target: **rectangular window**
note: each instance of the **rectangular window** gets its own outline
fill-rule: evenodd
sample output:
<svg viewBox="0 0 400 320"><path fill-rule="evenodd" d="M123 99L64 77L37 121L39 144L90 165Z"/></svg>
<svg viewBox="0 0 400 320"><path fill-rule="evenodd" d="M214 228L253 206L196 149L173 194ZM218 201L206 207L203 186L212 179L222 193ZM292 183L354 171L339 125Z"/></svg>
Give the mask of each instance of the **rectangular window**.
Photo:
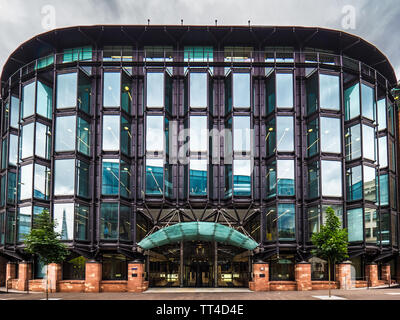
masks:
<svg viewBox="0 0 400 320"><path fill-rule="evenodd" d="M234 176L233 185L234 195L239 196L251 196L251 164L250 160L233 160L233 172Z"/></svg>
<svg viewBox="0 0 400 320"><path fill-rule="evenodd" d="M132 87L130 79L123 72L122 77L122 83L121 102L121 106L124 111L129 114L131 113L132 95Z"/></svg>
<svg viewBox="0 0 400 320"><path fill-rule="evenodd" d="M361 208L357 208L355 209L347 210L348 235L348 241L351 242L363 241L363 209Z"/></svg>
<svg viewBox="0 0 400 320"><path fill-rule="evenodd" d="M9 139L5 138L2 140L1 155L1 169L5 169L7 168L8 160L8 140Z"/></svg>
<svg viewBox="0 0 400 320"><path fill-rule="evenodd" d="M30 206L26 207L22 207L18 209L18 241L21 242L24 240L31 230L32 216L32 208L33 207Z"/></svg>
<svg viewBox="0 0 400 320"><path fill-rule="evenodd" d="M376 141L375 136L375 129L372 127L363 124L362 127L362 131L363 139L362 137L363 143L362 141L363 153L363 157L367 159L374 160L375 162L375 145Z"/></svg>
<svg viewBox="0 0 400 320"><path fill-rule="evenodd" d="M9 107L9 103L7 100L4 105L2 109L2 116L3 128L2 132L3 134L8 131L9 127L9 111L10 113Z"/></svg>
<svg viewBox="0 0 400 320"><path fill-rule="evenodd" d="M19 200L31 199L32 198L33 176L33 166L34 165L30 164L25 166L21 166L20 170L19 181L20 186L19 187Z"/></svg>
<svg viewBox="0 0 400 320"><path fill-rule="evenodd" d="M61 160L55 160L54 179L54 195L57 196L74 195L75 185L75 159L65 159Z"/></svg>
<svg viewBox="0 0 400 320"><path fill-rule="evenodd" d="M319 134L318 130L319 130L318 122L318 118L317 118L307 124L307 134L306 132L307 138L307 142L308 146L307 147L308 157L311 157L319 152ZM321 137L322 139L322 134Z"/></svg>
<svg viewBox="0 0 400 320"><path fill-rule="evenodd" d="M49 199L50 191L50 176L51 178L50 168L35 163L34 189L34 197L38 199L47 200Z"/></svg>
<svg viewBox="0 0 400 320"><path fill-rule="evenodd" d="M380 215L380 234L381 240L378 236L378 241L381 241L381 244L384 245L389 245L390 243L390 216L389 212L382 212L381 210Z"/></svg>
<svg viewBox="0 0 400 320"><path fill-rule="evenodd" d="M289 116L277 116L276 120L277 122L277 150L281 152L290 152L294 151L294 130L293 117Z"/></svg>
<svg viewBox="0 0 400 320"><path fill-rule="evenodd" d="M74 232L74 203L63 203L61 204L54 204L54 219L56 223L55 231L61 235L61 240L73 240Z"/></svg>
<svg viewBox="0 0 400 320"><path fill-rule="evenodd" d="M386 98L379 100L377 104L378 114L378 129L379 131L383 130L387 128L387 124L386 107Z"/></svg>
<svg viewBox="0 0 400 320"><path fill-rule="evenodd" d="M78 47L69 49L65 49L63 55L63 63L71 62L76 61L91 61L92 59L92 47L90 46L87 46L83 47Z"/></svg>
<svg viewBox="0 0 400 320"><path fill-rule="evenodd" d="M78 240L84 241L88 240L88 231L89 223L88 225L89 213L89 207L83 205L77 204L76 203L75 212L75 239Z"/></svg>
<svg viewBox="0 0 400 320"><path fill-rule="evenodd" d="M364 165L363 168L364 172L363 181L363 185L364 199L368 201L376 202L376 172L375 168L370 167Z"/></svg>
<svg viewBox="0 0 400 320"><path fill-rule="evenodd" d="M34 114L35 110L35 92L36 84L37 83L33 82L22 87L22 117L23 119Z"/></svg>
<svg viewBox="0 0 400 320"><path fill-rule="evenodd" d="M39 81L37 83L37 113L42 116L47 118L50 119L52 118L52 109L53 89Z"/></svg>
<svg viewBox="0 0 400 320"><path fill-rule="evenodd" d="M116 115L104 115L103 118L103 151L118 151L120 147L120 116Z"/></svg>
<svg viewBox="0 0 400 320"><path fill-rule="evenodd" d="M119 159L103 159L102 190L102 194L105 195L118 195L119 191Z"/></svg>
<svg viewBox="0 0 400 320"><path fill-rule="evenodd" d="M363 84L361 85L362 101L362 115L367 118L373 120L375 120L375 108L376 110L375 95L374 88Z"/></svg>
<svg viewBox="0 0 400 320"><path fill-rule="evenodd" d="M272 161L274 162L268 164L267 166L266 183L266 188L267 198L275 197L276 195L277 176L276 167L276 161Z"/></svg>
<svg viewBox="0 0 400 320"><path fill-rule="evenodd" d="M274 207L269 207L267 208L266 209L266 219L265 217L266 223L266 241L276 241L277 237L277 215L276 208Z"/></svg>
<svg viewBox="0 0 400 320"><path fill-rule="evenodd" d="M340 110L340 80L339 76L320 74L320 109L336 110Z"/></svg>
<svg viewBox="0 0 400 320"><path fill-rule="evenodd" d="M342 197L342 163L339 161L333 161L321 160L321 186L322 196L338 197Z"/></svg>
<svg viewBox="0 0 400 320"><path fill-rule="evenodd" d="M22 127L21 131L21 137L22 135L20 149L21 159L23 159L28 158L33 156L33 150L34 130L34 123L30 123Z"/></svg>
<svg viewBox="0 0 400 320"><path fill-rule="evenodd" d="M92 94L91 89L91 81L89 77L85 74L82 72L80 72L78 80L78 108L84 112L88 114L90 113L90 109L91 97Z"/></svg>
<svg viewBox="0 0 400 320"><path fill-rule="evenodd" d="M5 217L6 213L5 212L1 212L0 215L0 245L4 245L5 243Z"/></svg>
<svg viewBox="0 0 400 320"><path fill-rule="evenodd" d="M225 164L224 168L225 174L224 173L225 183L225 198L232 197L232 164Z"/></svg>
<svg viewBox="0 0 400 320"><path fill-rule="evenodd" d="M131 176L131 172L129 164L122 160L121 159L120 170L120 194L121 196L126 198L130 198L131 194L130 185Z"/></svg>
<svg viewBox="0 0 400 320"><path fill-rule="evenodd" d="M397 187L395 177L394 178L391 174L389 177L390 196L390 204L391 208L396 209L397 205Z"/></svg>
<svg viewBox="0 0 400 320"><path fill-rule="evenodd" d="M319 175L320 175L319 170L319 162L314 162L308 165L308 198L311 199L316 198L319 196L320 192L320 188Z"/></svg>
<svg viewBox="0 0 400 320"><path fill-rule="evenodd" d="M57 100L56 105L57 109L76 108L77 102L77 95L78 75L75 71L74 73L70 73L60 74L57 75L57 89L56 98Z"/></svg>
<svg viewBox="0 0 400 320"><path fill-rule="evenodd" d="M189 146L191 152L207 152L208 148L208 141L207 120L207 116L190 116L190 139Z"/></svg>
<svg viewBox="0 0 400 320"><path fill-rule="evenodd" d="M102 203L101 206L100 229L100 239L105 240L117 240L118 238L118 203Z"/></svg>
<svg viewBox="0 0 400 320"><path fill-rule="evenodd" d="M278 234L279 240L284 241L291 241L296 239L295 222L295 204L278 204Z"/></svg>
<svg viewBox="0 0 400 320"><path fill-rule="evenodd" d="M11 134L10 134L9 138L10 143L9 148L9 157L8 161L9 165L14 166L18 165L17 164L18 154L18 136Z"/></svg>
<svg viewBox="0 0 400 320"><path fill-rule="evenodd" d="M90 137L91 133L90 128L90 124L85 120L80 117L78 117L78 121L77 140L77 151L88 156L90 156Z"/></svg>
<svg viewBox="0 0 400 320"><path fill-rule="evenodd" d="M213 47L193 46L185 46L184 49L184 61L187 62L208 62L206 61L212 62L213 60Z"/></svg>
<svg viewBox="0 0 400 320"><path fill-rule="evenodd" d="M276 73L276 102L277 108L285 108L292 109L294 105L293 84L293 74Z"/></svg>
<svg viewBox="0 0 400 320"><path fill-rule="evenodd" d="M379 176L379 180L380 200L380 206L385 206L389 205L389 178L388 174L384 174Z"/></svg>
<svg viewBox="0 0 400 320"><path fill-rule="evenodd" d="M131 46L104 46L103 51L103 61L132 61L133 56L132 55L133 51L133 47Z"/></svg>
<svg viewBox="0 0 400 320"><path fill-rule="evenodd" d="M77 170L76 175L77 191L77 195L84 198L90 198L90 194L89 193L90 189L89 178L90 174L89 173L89 164L83 161L79 160L77 160Z"/></svg>
<svg viewBox="0 0 400 320"><path fill-rule="evenodd" d="M379 164L380 168L384 168L388 166L387 144L387 136L382 136L384 137L379 137L378 141L379 147Z"/></svg>
<svg viewBox="0 0 400 320"><path fill-rule="evenodd" d="M147 159L146 162L146 194L151 195L162 195L163 193L163 173L164 169L163 163L165 162L161 159Z"/></svg>
<svg viewBox="0 0 400 320"><path fill-rule="evenodd" d="M337 118L320 117L321 125L321 151L329 153L341 153L341 138L342 140L341 134L342 130L341 129L341 120Z"/></svg>
<svg viewBox="0 0 400 320"><path fill-rule="evenodd" d="M277 160L277 177L278 195L283 196L293 196L295 193L295 183L294 164L294 160Z"/></svg>
<svg viewBox="0 0 400 320"><path fill-rule="evenodd" d="M252 134L250 126L250 117L246 116L234 116L233 119L233 152L242 152L250 153L252 148L251 144L252 140L251 134Z"/></svg>
<svg viewBox="0 0 400 320"><path fill-rule="evenodd" d="M357 167L347 168L346 172L347 194L347 200L349 201L353 201L362 199L363 194L362 193L362 177L361 166L355 166Z"/></svg>
<svg viewBox="0 0 400 320"><path fill-rule="evenodd" d="M11 98L11 109L10 122L10 126L17 129L18 128L19 120L19 113L20 115L19 108L19 100L17 97L13 96Z"/></svg>
<svg viewBox="0 0 400 320"><path fill-rule="evenodd" d="M56 152L71 151L75 151L76 133L76 116L69 116L65 117L57 117L56 122L56 133L55 150Z"/></svg>
<svg viewBox="0 0 400 320"><path fill-rule="evenodd" d="M335 214L339 219L341 224L341 227L343 227L343 206L341 205L336 205L330 204L332 205L322 205L322 223L325 224L326 224L327 216L326 211L328 207L330 207L334 210Z"/></svg>
<svg viewBox="0 0 400 320"><path fill-rule="evenodd" d="M131 144L132 136L129 122L125 117L121 116L121 137L120 135L121 141L121 152L128 156L130 156L131 152Z"/></svg>
<svg viewBox="0 0 400 320"><path fill-rule="evenodd" d="M164 135L163 122L164 124L163 116L146 116L146 152L159 152L161 153L164 149Z"/></svg>
<svg viewBox="0 0 400 320"><path fill-rule="evenodd" d="M345 139L346 141L346 161L350 161L358 158L361 157L361 128L360 124L358 124L353 126L346 129Z"/></svg>
<svg viewBox="0 0 400 320"><path fill-rule="evenodd" d="M164 76L165 76L163 72L148 72L146 76L146 106L149 108L164 108Z"/></svg>
<svg viewBox="0 0 400 320"><path fill-rule="evenodd" d="M10 172L8 172L7 197L7 203L12 205L15 204L16 200L16 190L17 186L16 179L16 173Z"/></svg>
<svg viewBox="0 0 400 320"><path fill-rule="evenodd" d="M206 196L207 194L207 161L206 159L204 160L190 160L190 195L199 196Z"/></svg>
<svg viewBox="0 0 400 320"><path fill-rule="evenodd" d="M121 205L120 208L120 217L119 230L119 234L120 240L126 241L130 241L131 239L131 211L130 207Z"/></svg>
<svg viewBox="0 0 400 320"><path fill-rule="evenodd" d="M51 151L51 131L50 127L38 122L36 122L35 151L36 156L40 157L44 159L50 159Z"/></svg>
<svg viewBox="0 0 400 320"><path fill-rule="evenodd" d="M364 213L365 226L364 228L365 236L365 240L368 244L369 243L377 244L378 242L377 236L378 232L378 230L377 211L375 209L365 208Z"/></svg>
<svg viewBox="0 0 400 320"><path fill-rule="evenodd" d="M307 79L306 85L307 99L307 114L311 114L317 110L318 108L318 77L317 73L314 73L311 77ZM321 91L323 90L321 82ZM321 99L321 106L323 105ZM321 81L322 82L322 78Z"/></svg>
<svg viewBox="0 0 400 320"><path fill-rule="evenodd" d="M232 79L233 83L233 108L250 108L251 102L251 80L250 73L233 73Z"/></svg>
<svg viewBox="0 0 400 320"><path fill-rule="evenodd" d="M190 107L193 108L207 108L208 104L207 102L208 94L207 96L208 80L207 73L199 73L191 72L190 75Z"/></svg>
<svg viewBox="0 0 400 320"><path fill-rule="evenodd" d="M359 83L357 83L349 88L345 89L344 93L345 111L345 120L349 120L359 116L360 114L360 87Z"/></svg>
<svg viewBox="0 0 400 320"><path fill-rule="evenodd" d="M112 107L116 108L120 107L121 101L121 72L104 72L103 95L103 107L106 108Z"/></svg>
<svg viewBox="0 0 400 320"><path fill-rule="evenodd" d="M276 124L275 117L268 122L266 126L267 130L266 136L265 141L266 139L266 144L267 156L269 156L275 153L276 149Z"/></svg>
<svg viewBox="0 0 400 320"><path fill-rule="evenodd" d="M6 235L6 243L9 244L13 244L16 230L15 215L15 213L10 211L7 211L7 216Z"/></svg>
<svg viewBox="0 0 400 320"><path fill-rule="evenodd" d="M5 202L6 194L6 175L5 175L0 178L0 207L2 207L4 206L6 201ZM0 228L0 234L2 230Z"/></svg>
<svg viewBox="0 0 400 320"><path fill-rule="evenodd" d="M307 209L308 223L308 228L309 238L311 241L312 234L320 232L321 221L321 217L320 210L318 206L314 206L316 207L311 207Z"/></svg>

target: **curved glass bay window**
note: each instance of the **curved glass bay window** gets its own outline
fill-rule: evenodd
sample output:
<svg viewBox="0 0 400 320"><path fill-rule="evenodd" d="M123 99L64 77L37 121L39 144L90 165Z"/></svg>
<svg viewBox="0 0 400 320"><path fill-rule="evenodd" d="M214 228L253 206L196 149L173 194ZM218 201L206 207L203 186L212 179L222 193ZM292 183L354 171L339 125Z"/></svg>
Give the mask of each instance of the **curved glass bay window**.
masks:
<svg viewBox="0 0 400 320"><path fill-rule="evenodd" d="M130 207L121 204L115 203L102 203L100 211L100 239L105 240L116 240L131 241L131 211Z"/></svg>
<svg viewBox="0 0 400 320"><path fill-rule="evenodd" d="M321 160L321 190L322 196L331 197L342 197L342 163L339 161L335 161Z"/></svg>
<svg viewBox="0 0 400 320"><path fill-rule="evenodd" d="M32 206L24 206L26 207L22 207L18 208L17 221L17 241L20 242L24 241L26 237L26 235L30 232L32 227L35 222L35 216L36 216L41 213L44 209L49 209L42 207L38 206L34 206L32 211Z"/></svg>
<svg viewBox="0 0 400 320"><path fill-rule="evenodd" d="M80 160L70 159L56 159L54 167L54 196L71 196L75 195L85 198L90 198L89 191L89 165L85 162Z"/></svg>
<svg viewBox="0 0 400 320"><path fill-rule="evenodd" d="M130 155L131 149L131 141L132 137L130 125L128 121L125 117L117 115L103 115L103 151L117 151L121 150L121 152L127 155ZM82 146L85 147L85 144Z"/></svg>
<svg viewBox="0 0 400 320"><path fill-rule="evenodd" d="M279 196L293 196L295 193L295 167L294 160L277 160L268 165L267 166L267 181L266 185L267 193L267 198L273 197L277 194Z"/></svg>
<svg viewBox="0 0 400 320"><path fill-rule="evenodd" d="M356 159L361 157L361 125L357 124L346 129L345 137L346 149L346 160L349 161Z"/></svg>
<svg viewBox="0 0 400 320"><path fill-rule="evenodd" d="M208 74L204 72L190 72L190 100L189 104L191 108L198 108L202 109L207 108L208 104Z"/></svg>
<svg viewBox="0 0 400 320"><path fill-rule="evenodd" d="M344 90L345 113L345 120L349 120L359 116L360 114L360 87L359 82Z"/></svg>
<svg viewBox="0 0 400 320"><path fill-rule="evenodd" d="M146 104L147 108L164 108L165 104L165 96L164 92L165 88L165 72L158 72L148 71L146 75Z"/></svg>
<svg viewBox="0 0 400 320"><path fill-rule="evenodd" d="M376 108L375 97L375 93L374 88L370 86L363 83L361 86L361 90L362 98L361 96L362 102L362 115L367 118L371 120L375 120Z"/></svg>
<svg viewBox="0 0 400 320"><path fill-rule="evenodd" d="M376 154L375 156L376 148L375 129L372 127L363 124L362 127L362 137L363 157L365 158L374 161L376 160Z"/></svg>
<svg viewBox="0 0 400 320"><path fill-rule="evenodd" d="M91 90L91 83L90 79L86 73L81 70L77 72L61 73L57 74L57 85L56 102L56 106L57 110L68 109L74 109L78 107L78 109L88 113L90 112Z"/></svg>
<svg viewBox="0 0 400 320"><path fill-rule="evenodd" d="M102 195L116 195L120 194L122 197L129 198L131 194L130 185L131 174L130 167L125 161L117 159L103 159L102 180Z"/></svg>
<svg viewBox="0 0 400 320"><path fill-rule="evenodd" d="M335 214L340 220L342 227L343 225L343 206L341 205L329 204L331 205L320 205L307 208L308 224L308 235L310 240L313 233L319 233L322 225L326 223L327 216L326 211L329 206L334 210Z"/></svg>
<svg viewBox="0 0 400 320"><path fill-rule="evenodd" d="M53 217L56 223L55 231L61 234L61 240L69 240L88 241L88 229L89 211L89 207L80 204L68 203L58 203L54 204Z"/></svg>
<svg viewBox="0 0 400 320"><path fill-rule="evenodd" d="M52 115L52 84L44 84L42 81L38 80L36 82L32 82L23 86L22 91L22 119L26 118L36 113L46 118L51 119Z"/></svg>
<svg viewBox="0 0 400 320"><path fill-rule="evenodd" d="M296 239L296 211L295 204L283 203L277 205L277 207L268 207L266 211L266 241L292 241Z"/></svg>

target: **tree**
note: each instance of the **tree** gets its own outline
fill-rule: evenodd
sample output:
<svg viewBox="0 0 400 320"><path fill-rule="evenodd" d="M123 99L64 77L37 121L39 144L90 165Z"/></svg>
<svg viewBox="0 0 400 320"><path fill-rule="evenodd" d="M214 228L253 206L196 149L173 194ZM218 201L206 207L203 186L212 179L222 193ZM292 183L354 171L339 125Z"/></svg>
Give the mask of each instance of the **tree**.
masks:
<svg viewBox="0 0 400 320"><path fill-rule="evenodd" d="M346 229L342 229L340 221L331 207L326 208L326 223L321 228L320 232L312 234L312 242L315 247L312 251L313 255L325 260L327 260L328 264L329 296L331 298L331 265L342 261L348 257L348 234Z"/></svg>
<svg viewBox="0 0 400 320"><path fill-rule="evenodd" d="M41 261L46 265L46 299L48 299L48 265L52 263L62 263L69 254L67 247L60 241L60 234L55 231L56 223L52 221L48 210L44 209L39 215L35 216L32 229L26 236L24 243L26 247L25 251L33 255L38 256Z"/></svg>

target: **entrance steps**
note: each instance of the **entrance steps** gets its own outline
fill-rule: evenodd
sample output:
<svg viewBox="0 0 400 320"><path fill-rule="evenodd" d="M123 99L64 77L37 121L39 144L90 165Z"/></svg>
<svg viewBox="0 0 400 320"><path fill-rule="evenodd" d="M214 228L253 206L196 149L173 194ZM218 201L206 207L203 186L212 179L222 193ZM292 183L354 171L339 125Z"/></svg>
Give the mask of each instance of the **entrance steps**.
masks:
<svg viewBox="0 0 400 320"><path fill-rule="evenodd" d="M170 287L166 288L150 288L142 293L145 293L143 294L150 293L253 293L247 288L177 288L173 288Z"/></svg>

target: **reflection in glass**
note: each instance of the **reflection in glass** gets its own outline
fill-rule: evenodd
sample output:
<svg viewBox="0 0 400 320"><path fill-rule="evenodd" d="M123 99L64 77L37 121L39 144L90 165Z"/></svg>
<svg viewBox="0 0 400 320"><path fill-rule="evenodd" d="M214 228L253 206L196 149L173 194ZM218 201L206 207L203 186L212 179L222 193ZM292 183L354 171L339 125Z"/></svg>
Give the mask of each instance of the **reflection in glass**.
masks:
<svg viewBox="0 0 400 320"><path fill-rule="evenodd" d="M164 138L163 125L164 121L163 120L163 116L146 116L146 151L149 152L156 152L154 151L162 152L164 148Z"/></svg>
<svg viewBox="0 0 400 320"><path fill-rule="evenodd" d="M276 196L276 185L277 181L276 172L276 161L272 161L274 162L268 164L266 170L267 168L266 179L266 193L267 198L274 197Z"/></svg>
<svg viewBox="0 0 400 320"><path fill-rule="evenodd" d="M364 213L365 226L364 230L365 234L365 242L377 244L378 227L377 223L377 212L375 209L365 208Z"/></svg>
<svg viewBox="0 0 400 320"><path fill-rule="evenodd" d="M340 80L339 76L320 74L320 108L323 109L336 110L340 110Z"/></svg>
<svg viewBox="0 0 400 320"><path fill-rule="evenodd" d="M30 206L26 207L22 207L18 209L18 241L20 242L24 240L25 240L27 233L28 235L31 230L32 216L32 208L33 207Z"/></svg>
<svg viewBox="0 0 400 320"><path fill-rule="evenodd" d="M122 78L122 87L121 98L122 110L123 110L129 114L130 114L131 110L132 98L132 86L128 77L124 76Z"/></svg>
<svg viewBox="0 0 400 320"><path fill-rule="evenodd" d="M51 119L52 117L52 95L53 89L39 81L37 83L37 113L42 116Z"/></svg>
<svg viewBox="0 0 400 320"><path fill-rule="evenodd" d="M76 116L68 116L66 117L57 117L56 122L56 133L55 150L56 152L69 151L75 151L76 122Z"/></svg>
<svg viewBox="0 0 400 320"><path fill-rule="evenodd" d="M275 118L273 118L267 123L266 128L267 132L266 133L266 139L265 137L266 142L266 146L267 156L269 156L275 153L276 147L276 131Z"/></svg>
<svg viewBox="0 0 400 320"><path fill-rule="evenodd" d="M278 195L287 196L293 196L295 193L295 185L294 180L295 182L294 169L294 160L277 160L277 179L278 191Z"/></svg>
<svg viewBox="0 0 400 320"><path fill-rule="evenodd" d="M363 241L363 209L361 208L355 208L357 209L353 209L347 210L348 235L348 241L351 242L359 241Z"/></svg>
<svg viewBox="0 0 400 320"><path fill-rule="evenodd" d="M234 141L233 150L235 152L250 152L251 148L251 136L250 121L250 117L246 116L233 116L233 143Z"/></svg>
<svg viewBox="0 0 400 320"><path fill-rule="evenodd" d="M376 172L375 168L367 166L363 166L364 173L363 178L364 199L368 201L371 201L376 202Z"/></svg>
<svg viewBox="0 0 400 320"><path fill-rule="evenodd" d="M234 195L241 196L251 196L251 165L250 160L233 160L233 172L234 176L233 183L233 191Z"/></svg>
<svg viewBox="0 0 400 320"><path fill-rule="evenodd" d="M102 182L102 194L105 195L118 195L119 191L119 159L103 159Z"/></svg>
<svg viewBox="0 0 400 320"><path fill-rule="evenodd" d="M35 102L35 82L30 83L30 84L23 86L22 91L22 118L25 118L29 116L34 114Z"/></svg>
<svg viewBox="0 0 400 320"><path fill-rule="evenodd" d="M147 159L146 162L146 194L151 195L162 195L163 193L163 162L165 162L161 159Z"/></svg>
<svg viewBox="0 0 400 320"><path fill-rule="evenodd" d="M207 106L207 73L197 73L191 72L190 75L190 107L193 108L206 108Z"/></svg>
<svg viewBox="0 0 400 320"><path fill-rule="evenodd" d="M90 111L91 91L91 79L82 73L80 73L78 81L78 108L83 111L87 113L91 112Z"/></svg>
<svg viewBox="0 0 400 320"><path fill-rule="evenodd" d="M355 166L357 167L347 168L346 171L347 195L347 200L349 201L353 201L357 200L362 199L362 177L361 166Z"/></svg>
<svg viewBox="0 0 400 320"><path fill-rule="evenodd" d="M47 200L49 199L50 189L50 168L37 164L35 164L34 189L34 197L38 199Z"/></svg>
<svg viewBox="0 0 400 320"><path fill-rule="evenodd" d="M266 241L276 241L277 237L277 215L276 208L274 207L269 207L267 208L266 209L266 218L265 216L266 224Z"/></svg>
<svg viewBox="0 0 400 320"><path fill-rule="evenodd" d="M306 132L307 138L307 142L308 146L307 149L308 153L308 157L310 157L318 153L319 147L319 143L318 122L318 118L317 118L307 124L307 134Z"/></svg>
<svg viewBox="0 0 400 320"><path fill-rule="evenodd" d="M362 142L363 150L363 157L371 160L375 160L375 132L374 128L366 125L362 125L363 143Z"/></svg>
<svg viewBox="0 0 400 320"><path fill-rule="evenodd" d="M50 127L38 122L36 124L35 148L35 152L36 156L46 159L50 159L51 149L51 132Z"/></svg>
<svg viewBox="0 0 400 320"><path fill-rule="evenodd" d="M131 239L131 212L130 207L122 205L120 207L120 215L119 234L120 240L130 241Z"/></svg>
<svg viewBox="0 0 400 320"><path fill-rule="evenodd" d="M190 116L190 131L189 129L190 139L189 146L191 152L207 152L208 148L208 141L207 120L207 116Z"/></svg>
<svg viewBox="0 0 400 320"><path fill-rule="evenodd" d="M57 109L75 108L77 103L77 78L78 76L76 72L72 73L60 74L57 75L57 98L56 96L57 101L56 105Z"/></svg>
<svg viewBox="0 0 400 320"><path fill-rule="evenodd" d="M396 209L397 205L397 189L396 180L394 176L390 175L389 177L389 181L390 199L390 204L391 208Z"/></svg>
<svg viewBox="0 0 400 320"><path fill-rule="evenodd" d="M130 127L130 123L128 121L125 117L121 116L121 151L125 154L129 156L131 152L131 142L132 136Z"/></svg>
<svg viewBox="0 0 400 320"><path fill-rule="evenodd" d="M146 76L147 78L146 94L147 100L146 98L148 108L164 108L164 73L160 72L148 72Z"/></svg>
<svg viewBox="0 0 400 320"><path fill-rule="evenodd" d="M104 108L111 107L119 107L120 105L121 82L121 74L118 72L105 72L104 75L103 98L103 106Z"/></svg>
<svg viewBox="0 0 400 320"><path fill-rule="evenodd" d="M341 223L341 227L343 227L343 206L341 205L335 205L332 204L328 205L322 205L322 223L325 224L326 224L327 216L326 211L328 207L330 207L334 210L335 214L339 219Z"/></svg>
<svg viewBox="0 0 400 320"><path fill-rule="evenodd" d="M345 90L344 94L345 110L345 120L349 120L356 117L360 115L360 98L359 83L356 83L356 84Z"/></svg>
<svg viewBox="0 0 400 320"><path fill-rule="evenodd" d="M116 240L118 237L118 203L102 203L101 206L100 229L100 239L109 240Z"/></svg>
<svg viewBox="0 0 400 320"><path fill-rule="evenodd" d="M341 120L337 118L333 118L321 117L321 152L337 153L341 153Z"/></svg>
<svg viewBox="0 0 400 320"><path fill-rule="evenodd" d="M379 176L379 188L380 202L380 206L385 206L389 205L389 185L388 174L384 174Z"/></svg>
<svg viewBox="0 0 400 320"><path fill-rule="evenodd" d="M234 108L250 108L250 93L251 95L250 86L250 73L233 73L233 100Z"/></svg>
<svg viewBox="0 0 400 320"><path fill-rule="evenodd" d="M277 108L293 108L294 103L293 99L293 75L289 74L277 73L276 76L276 102Z"/></svg>
<svg viewBox="0 0 400 320"><path fill-rule="evenodd" d="M131 172L129 164L122 160L121 159L120 172L120 194L121 196L126 198L130 198L131 193L130 188Z"/></svg>
<svg viewBox="0 0 400 320"><path fill-rule="evenodd" d="M319 166L319 162L317 161L308 165L308 198L310 199L318 197L320 193L319 192Z"/></svg>
<svg viewBox="0 0 400 320"><path fill-rule="evenodd" d="M8 140L9 139L5 138L2 140L1 149L1 169L6 169L8 161Z"/></svg>
<svg viewBox="0 0 400 320"><path fill-rule="evenodd" d="M373 88L364 84L363 83L361 87L362 99L362 114L363 116L372 120L375 120L375 100L374 96L375 96Z"/></svg>
<svg viewBox="0 0 400 320"><path fill-rule="evenodd" d="M342 163L339 161L333 161L321 160L321 181L322 187L321 185L322 196L342 197Z"/></svg>
<svg viewBox="0 0 400 320"><path fill-rule="evenodd" d="M91 134L90 130L90 126L88 122L80 117L78 117L78 121L77 140L77 151L89 156L90 154L90 134Z"/></svg>
<svg viewBox="0 0 400 320"><path fill-rule="evenodd" d="M56 223L55 231L61 234L61 240L73 240L74 232L74 203L63 203L61 204L54 204L54 219Z"/></svg>
<svg viewBox="0 0 400 320"><path fill-rule="evenodd" d="M358 124L353 126L346 129L345 139L346 147L346 160L349 161L356 159L360 157L361 157L361 128L360 124Z"/></svg>
<svg viewBox="0 0 400 320"><path fill-rule="evenodd" d="M106 151L117 151L119 150L120 142L120 116L116 115L104 115L103 118L103 150Z"/></svg>
<svg viewBox="0 0 400 320"><path fill-rule="evenodd" d="M21 159L27 158L33 156L33 150L34 130L34 123L30 123L30 124L23 126L21 130L21 134L22 138L20 149Z"/></svg>
<svg viewBox="0 0 400 320"><path fill-rule="evenodd" d="M311 77L307 79L306 85L307 99L307 114L310 114L316 111L318 107L318 77L317 73L314 73Z"/></svg>
<svg viewBox="0 0 400 320"><path fill-rule="evenodd" d="M308 223L308 227L309 239L311 240L312 235L313 233L317 233L320 231L321 221L321 217L320 210L318 206L314 206L316 207L311 207L307 209Z"/></svg>
<svg viewBox="0 0 400 320"><path fill-rule="evenodd" d="M89 207L83 205L77 204L75 210L76 210L75 221L75 240L81 240L83 241L88 240L88 231Z"/></svg>
<svg viewBox="0 0 400 320"><path fill-rule="evenodd" d="M18 128L19 118L19 100L17 97L13 96L11 98L11 109L10 122L10 126L17 129Z"/></svg>
<svg viewBox="0 0 400 320"><path fill-rule="evenodd" d="M380 215L380 230L378 238L378 243L384 245L389 245L390 243L390 216L389 212L382 212L381 210ZM381 240L380 238L381 236Z"/></svg>
<svg viewBox="0 0 400 320"><path fill-rule="evenodd" d="M17 186L16 177L16 173L10 172L8 174L7 194L7 203L11 204L15 204L16 198L16 190Z"/></svg>
<svg viewBox="0 0 400 320"><path fill-rule="evenodd" d="M88 165L85 161L77 160L77 175L76 179L77 187L77 195L85 198L89 198L90 197L89 192L90 188L89 183L89 163Z"/></svg>
<svg viewBox="0 0 400 320"><path fill-rule="evenodd" d="M293 121L293 117L289 116L278 116L277 119L277 150L280 151L287 152L294 151L294 138Z"/></svg>
<svg viewBox="0 0 400 320"><path fill-rule="evenodd" d="M378 131L386 129L387 125L386 123L387 119L386 112L386 99L382 99L377 102L378 119Z"/></svg>
<svg viewBox="0 0 400 320"><path fill-rule="evenodd" d="M31 199L32 198L32 194L33 180L32 182L33 176L33 166L34 165L30 164L25 166L21 166L20 170L19 181L19 200Z"/></svg>
<svg viewBox="0 0 400 320"><path fill-rule="evenodd" d="M207 160L205 159L203 160L190 160L190 195L200 196L204 196L207 195Z"/></svg>
<svg viewBox="0 0 400 320"><path fill-rule="evenodd" d="M388 166L387 146L387 136L382 136L384 137L379 137L378 141L379 145L379 164L380 168L384 168Z"/></svg>
<svg viewBox="0 0 400 320"><path fill-rule="evenodd" d="M278 232L279 240L288 241L295 240L296 236L295 231L295 204L278 204Z"/></svg>
<svg viewBox="0 0 400 320"><path fill-rule="evenodd" d="M75 183L75 159L63 159L61 160L55 160L54 179L54 195L59 196L70 195L74 195Z"/></svg>

